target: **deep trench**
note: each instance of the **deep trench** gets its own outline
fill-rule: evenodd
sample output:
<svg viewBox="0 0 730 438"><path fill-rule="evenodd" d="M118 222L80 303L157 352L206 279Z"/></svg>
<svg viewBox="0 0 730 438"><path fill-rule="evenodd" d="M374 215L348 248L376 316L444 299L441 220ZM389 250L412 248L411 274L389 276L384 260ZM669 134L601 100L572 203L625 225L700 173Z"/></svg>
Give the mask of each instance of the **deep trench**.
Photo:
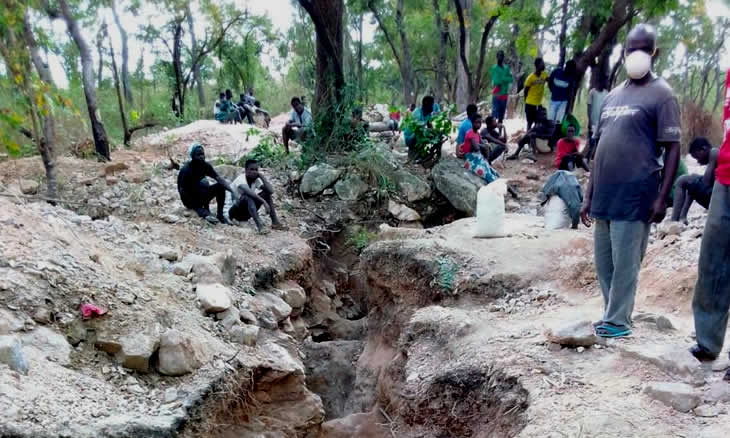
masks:
<svg viewBox="0 0 730 438"><path fill-rule="evenodd" d="M364 323L361 330L344 330L336 324L310 327L311 342L299 343L306 355L304 361L307 372L306 382L309 389L321 397L325 408L325 422L363 412L362 405L358 410L357 401L377 399L376 388L369 388L369 393L362 394L363 388L358 386L358 361L367 344L382 335L377 332L369 333L368 318L368 297L372 291L365 272L361 271L359 253L348 240L349 229L345 226L342 232L329 234L326 241L330 251L315 252L314 272L312 281L313 289L319 287L321 282L330 282L335 285L335 295L344 303L337 311L337 315L348 324ZM528 405L527 392L515 378L490 365L488 370L460 369L444 375L434 382L433 391L421 399L415 399L402 409L408 416L403 423L414 427L414 433L401 436L454 437L513 437L527 424L524 414ZM433 225L454 221L455 217L440 217L434 220ZM505 287L502 279L493 280L488 284L495 289ZM415 431L419 429L428 428L432 434L427 436ZM327 361L333 364L333 368L317 368ZM353 401L352 395L360 391L359 400ZM457 417L467 420L454 420L454 412L458 413ZM477 282L475 288L486 286ZM469 424L475 421L483 424Z"/></svg>

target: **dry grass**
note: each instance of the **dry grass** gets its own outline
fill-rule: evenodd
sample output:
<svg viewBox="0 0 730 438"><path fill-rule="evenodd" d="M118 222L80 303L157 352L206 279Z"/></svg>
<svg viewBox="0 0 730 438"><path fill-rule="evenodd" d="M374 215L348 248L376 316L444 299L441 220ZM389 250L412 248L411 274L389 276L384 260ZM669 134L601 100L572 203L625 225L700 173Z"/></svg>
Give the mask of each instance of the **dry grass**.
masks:
<svg viewBox="0 0 730 438"><path fill-rule="evenodd" d="M706 137L714 146L719 146L722 141L722 127L720 119L713 116L713 114L692 102L687 102L683 104L682 113L682 131L681 150L683 155L688 153L689 144L695 137Z"/></svg>

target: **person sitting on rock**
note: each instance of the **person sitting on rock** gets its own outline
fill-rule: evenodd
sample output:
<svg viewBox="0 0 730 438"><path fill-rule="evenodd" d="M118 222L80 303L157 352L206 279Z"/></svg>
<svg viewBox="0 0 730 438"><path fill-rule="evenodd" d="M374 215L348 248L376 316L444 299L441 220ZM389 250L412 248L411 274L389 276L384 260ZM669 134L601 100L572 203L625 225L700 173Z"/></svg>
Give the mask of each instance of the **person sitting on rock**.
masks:
<svg viewBox="0 0 730 438"><path fill-rule="evenodd" d="M467 105L466 110L466 119L462 121L459 126L456 141L457 147L463 144L467 133L472 130L472 126L471 119L472 115L478 112L478 108L476 104L471 103Z"/></svg>
<svg viewBox="0 0 730 438"><path fill-rule="evenodd" d="M498 122L495 116L488 116L485 120L486 125L481 131L481 139L490 145L490 149L489 160L490 164L500 156L508 151L509 148L506 142L507 138L506 130L503 125Z"/></svg>
<svg viewBox="0 0 730 438"><path fill-rule="evenodd" d="M311 112L305 107L301 99L297 97L291 98L292 111L289 120L284 127L282 131L282 136L286 154L289 155L289 141L293 139L305 141L307 136L307 129L311 127L313 121Z"/></svg>
<svg viewBox="0 0 730 438"><path fill-rule="evenodd" d="M693 158L701 165L707 165L704 175L691 174L681 176L676 183L676 191L671 221L680 221L688 224L687 218L688 212L693 202L696 201L707 210L709 207L715 179L715 171L719 149L713 148L710 142L704 137L699 137L690 142L689 151Z"/></svg>
<svg viewBox="0 0 730 438"><path fill-rule="evenodd" d="M189 149L188 153L190 160L180 169L177 181L178 191L182 202L185 207L194 211L202 218L213 224L220 223L231 224L224 216L225 190L231 192L235 202L237 196L227 181L218 174L210 163L205 161L205 154L203 146L196 142ZM213 217L209 209L209 204L214 197L217 203L217 215ZM211 185L205 180L206 176L216 180L216 184Z"/></svg>
<svg viewBox="0 0 730 438"><path fill-rule="evenodd" d="M575 136L575 127L572 125L568 125L566 132L566 136L558 141L557 146L557 150L555 160L555 165L557 169L562 170L572 171L577 167L583 168L586 172L590 171L583 159L583 155L579 152L580 142Z"/></svg>
<svg viewBox="0 0 730 438"><path fill-rule="evenodd" d="M214 116L217 121L224 123L228 120L228 113L230 108L228 103L226 100L224 91L219 94L219 99L215 102L214 109Z"/></svg>
<svg viewBox="0 0 730 438"><path fill-rule="evenodd" d="M286 228L279 220L276 213L273 198L273 189L269 182L259 170L259 166L257 161L253 159L248 159L245 164L245 171L233 181L233 186L237 191L239 198L229 210L229 217L238 221L243 222L253 219L260 234L268 234L269 231L264 226L258 213L259 208L263 205L270 216L273 230L285 230Z"/></svg>
<svg viewBox="0 0 730 438"><path fill-rule="evenodd" d="M235 123L242 123L242 119L241 115L239 111L239 107L235 104L232 91L228 88L225 93L226 95L226 99L228 102L229 108L229 122Z"/></svg>
<svg viewBox="0 0 730 438"><path fill-rule="evenodd" d="M249 124L255 124L254 118L255 114L263 114L266 127L268 127L271 119L268 111L260 108L260 103L254 96L254 91L253 87L249 87L247 93L248 94L240 94L240 99L238 103L239 112L242 119L247 119Z"/></svg>
<svg viewBox="0 0 730 438"><path fill-rule="evenodd" d="M518 142L518 148L515 153L506 158L509 160L516 160L524 147L529 144L532 154L528 158L536 162L537 151L536 140L541 139L549 140L552 136L555 130L555 124L547 118L547 112L543 106L538 106L536 113L536 119L533 126L527 132Z"/></svg>

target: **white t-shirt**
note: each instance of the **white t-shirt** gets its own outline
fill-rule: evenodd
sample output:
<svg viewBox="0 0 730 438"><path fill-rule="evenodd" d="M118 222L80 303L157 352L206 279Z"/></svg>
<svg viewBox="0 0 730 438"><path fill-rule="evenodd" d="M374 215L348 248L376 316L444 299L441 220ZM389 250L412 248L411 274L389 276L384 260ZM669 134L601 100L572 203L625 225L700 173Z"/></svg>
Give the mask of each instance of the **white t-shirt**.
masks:
<svg viewBox="0 0 730 438"><path fill-rule="evenodd" d="M261 178L257 178L250 186L247 180L245 173L242 173L234 180L232 185L238 192L239 196L243 195L242 187L246 187L250 189L255 192L259 191L263 187L263 183Z"/></svg>

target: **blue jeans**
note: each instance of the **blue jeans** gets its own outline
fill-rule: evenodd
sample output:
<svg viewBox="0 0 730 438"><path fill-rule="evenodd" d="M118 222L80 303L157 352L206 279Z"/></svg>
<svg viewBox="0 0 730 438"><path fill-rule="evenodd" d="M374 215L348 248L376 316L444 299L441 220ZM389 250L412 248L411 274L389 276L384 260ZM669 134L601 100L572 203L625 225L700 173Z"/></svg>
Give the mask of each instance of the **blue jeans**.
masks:
<svg viewBox="0 0 730 438"><path fill-rule="evenodd" d="M698 268L698 276L692 305L694 314L696 337L698 344L716 356L721 352L725 337L728 321L728 313L730 306L730 231L730 187L715 181L701 246Z"/></svg>
<svg viewBox="0 0 730 438"><path fill-rule="evenodd" d="M604 315L601 321L623 328L631 328L631 316L633 311L640 267L647 248L650 224L642 221L618 221L596 220L594 236L594 254L597 274L604 300Z"/></svg>
<svg viewBox="0 0 730 438"><path fill-rule="evenodd" d="M566 101L551 101L548 111L548 119L556 122L561 124L565 116L567 110L567 106L568 102Z"/></svg>
<svg viewBox="0 0 730 438"><path fill-rule="evenodd" d="M492 116L500 122L504 120L506 111L507 103L507 99L501 100L496 97L498 96L493 96L492 101Z"/></svg>

